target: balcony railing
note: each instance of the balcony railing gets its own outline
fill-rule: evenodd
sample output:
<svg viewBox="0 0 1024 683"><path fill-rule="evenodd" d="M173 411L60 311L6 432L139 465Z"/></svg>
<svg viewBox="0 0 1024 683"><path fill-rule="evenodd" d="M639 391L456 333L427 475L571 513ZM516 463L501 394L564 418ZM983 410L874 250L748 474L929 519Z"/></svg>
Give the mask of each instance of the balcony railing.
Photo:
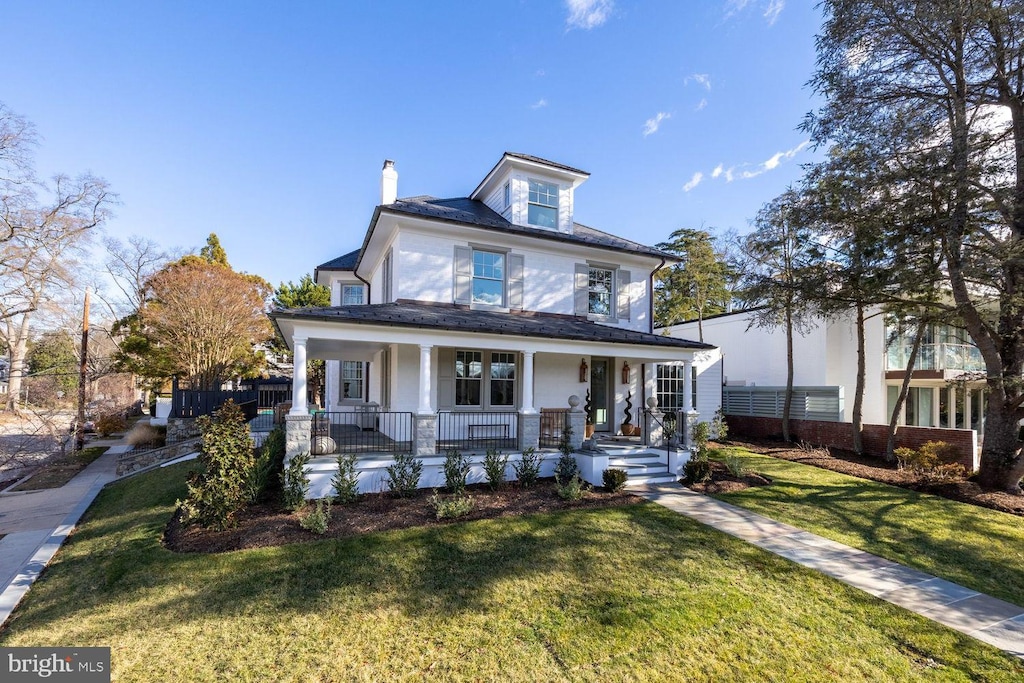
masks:
<svg viewBox="0 0 1024 683"><path fill-rule="evenodd" d="M411 412L354 411L345 412L320 412L313 415L311 437L328 436L334 441L336 453L412 453L413 431L413 418Z"/></svg>
<svg viewBox="0 0 1024 683"><path fill-rule="evenodd" d="M914 366L914 370L946 370L972 372L985 372L985 365L979 350L973 344L939 343L937 344L921 344ZM906 370L912 349L912 344L905 345L892 345L887 350L887 370Z"/></svg>
<svg viewBox="0 0 1024 683"><path fill-rule="evenodd" d="M515 411L489 411L485 412L471 411L438 411L436 450L439 454L450 449L457 449L463 451L484 451L489 449L508 450L517 450L519 443L518 435L519 413Z"/></svg>

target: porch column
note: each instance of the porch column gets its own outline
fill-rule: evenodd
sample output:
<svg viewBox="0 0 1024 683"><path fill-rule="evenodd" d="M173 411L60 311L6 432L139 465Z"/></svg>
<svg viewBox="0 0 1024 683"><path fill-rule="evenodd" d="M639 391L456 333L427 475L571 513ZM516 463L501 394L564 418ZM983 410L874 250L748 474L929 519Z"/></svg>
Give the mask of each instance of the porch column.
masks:
<svg viewBox="0 0 1024 683"><path fill-rule="evenodd" d="M965 386L964 407L964 429L970 429L972 421L972 407L971 403L973 390Z"/></svg>
<svg viewBox="0 0 1024 683"><path fill-rule="evenodd" d="M681 424L677 424L677 429L681 430L682 442L686 448L692 450L692 431L697 422L698 414L694 407L692 398L693 392L692 372L693 364L692 360L684 360L683 397L683 410L684 416Z"/></svg>
<svg viewBox="0 0 1024 683"><path fill-rule="evenodd" d="M306 367L307 355L306 345L308 340L306 337L293 337L293 388L292 407L288 414L295 415L308 415L307 396L307 371Z"/></svg>
<svg viewBox="0 0 1024 683"><path fill-rule="evenodd" d="M932 387L932 408L931 427L940 427L940 387Z"/></svg>
<svg viewBox="0 0 1024 683"><path fill-rule="evenodd" d="M432 345L420 344L420 351L419 397L418 414L422 415L433 414L433 410L431 400L431 359Z"/></svg>
<svg viewBox="0 0 1024 683"><path fill-rule="evenodd" d="M522 397L522 403L521 414L534 414L538 412L534 406L534 360L535 352L531 351L523 351L523 358Z"/></svg>

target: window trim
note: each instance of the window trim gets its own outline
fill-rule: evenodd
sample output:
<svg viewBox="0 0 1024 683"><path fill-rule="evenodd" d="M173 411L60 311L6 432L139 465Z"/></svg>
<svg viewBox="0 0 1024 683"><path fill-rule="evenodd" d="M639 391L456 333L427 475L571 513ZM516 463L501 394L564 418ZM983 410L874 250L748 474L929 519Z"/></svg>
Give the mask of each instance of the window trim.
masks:
<svg viewBox="0 0 1024 683"><path fill-rule="evenodd" d="M493 350L479 348L455 347L452 359L452 378L454 383L452 397L452 411L478 411L483 412L492 411L518 411L520 398L519 377L521 366L519 354L513 351ZM476 379L467 377L460 378L457 370L460 353L471 353L480 355L481 370L479 379L480 385L479 393L480 399L480 404L459 404L459 382L468 379ZM491 397L492 366L496 354L505 354L511 357L513 374L510 380L499 379L498 381L510 381L512 385L512 402L508 404L492 404Z"/></svg>
<svg viewBox="0 0 1024 683"><path fill-rule="evenodd" d="M527 182L527 224L536 227L543 229L558 229L560 223L561 213L561 188L558 183L545 180L529 178ZM545 209L554 209L554 225L545 225L530 220L530 206L536 206ZM538 190L537 201L533 200L534 193L533 184L548 186L554 188L554 204L545 204L540 201L540 193ZM551 196L546 191L544 195Z"/></svg>
<svg viewBox="0 0 1024 683"><path fill-rule="evenodd" d="M341 305L345 306L350 305L365 305L365 286L361 284L343 283L341 285ZM351 290L359 290L359 300L357 303L346 303L346 289Z"/></svg>
<svg viewBox="0 0 1024 683"><path fill-rule="evenodd" d="M682 394L685 380L683 374L686 366L682 363L658 363L655 375L655 395L658 400L659 410L676 412L683 410ZM697 380L698 372L697 366L694 362L691 366L691 394L692 408L696 411L698 394ZM674 396L672 407L666 407L666 403L662 401L662 396ZM662 377L663 369L671 368L675 371L671 377ZM663 386L671 389L667 391L663 390Z"/></svg>
<svg viewBox="0 0 1024 683"><path fill-rule="evenodd" d="M586 294L587 298L587 314L588 318L605 321L613 321L617 320L617 268L607 266L603 264L588 263L587 286ZM608 273L610 277L609 288L607 292L608 298L608 313L598 313L591 310L591 294L596 291L591 287L592 273L596 270L603 271Z"/></svg>
<svg viewBox="0 0 1024 683"><path fill-rule="evenodd" d="M366 383L367 380L366 363L362 361L358 361L342 360L340 371L340 398L342 401L359 402L366 402L367 398ZM359 396L346 395L346 384L358 383ZM346 374L346 367L353 367L358 368L357 376L349 378Z"/></svg>

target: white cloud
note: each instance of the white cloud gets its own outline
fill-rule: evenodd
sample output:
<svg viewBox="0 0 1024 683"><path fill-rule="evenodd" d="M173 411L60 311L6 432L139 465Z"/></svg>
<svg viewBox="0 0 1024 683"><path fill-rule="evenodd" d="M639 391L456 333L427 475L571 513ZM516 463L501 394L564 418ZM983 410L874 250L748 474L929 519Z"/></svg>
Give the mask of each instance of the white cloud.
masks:
<svg viewBox="0 0 1024 683"><path fill-rule="evenodd" d="M688 192L694 189L699 185L703 178L703 172L695 172L690 181L686 183L683 187L684 192Z"/></svg>
<svg viewBox="0 0 1024 683"><path fill-rule="evenodd" d="M723 164L719 163L712 172L711 177L713 178L717 178L722 174L724 169Z"/></svg>
<svg viewBox="0 0 1024 683"><path fill-rule="evenodd" d="M769 26L773 25L785 7L785 0L727 0L725 4L725 12L724 19L727 21L741 13L750 6L758 6L762 7L762 15L767 22Z"/></svg>
<svg viewBox="0 0 1024 683"><path fill-rule="evenodd" d="M773 25L784 8L785 4L784 0L769 0L766 8L763 14L769 25Z"/></svg>
<svg viewBox="0 0 1024 683"><path fill-rule="evenodd" d="M648 119L645 123L643 129L643 136L646 137L658 131L662 121L671 118L671 114L664 112L658 112L655 117Z"/></svg>
<svg viewBox="0 0 1024 683"><path fill-rule="evenodd" d="M704 109L707 105L707 100L706 98L702 98L695 108L695 111L700 111Z"/></svg>
<svg viewBox="0 0 1024 683"><path fill-rule="evenodd" d="M684 79L684 85L689 83L691 79L700 85L704 86L706 90L711 91L711 84L709 74L692 74Z"/></svg>
<svg viewBox="0 0 1024 683"><path fill-rule="evenodd" d="M547 99L542 98L530 106L532 109L539 109L547 106L548 104Z"/></svg>
<svg viewBox="0 0 1024 683"><path fill-rule="evenodd" d="M756 177L768 171L773 170L779 166L781 162L791 159L809 144L809 140L805 140L795 147L789 150L777 153L764 162L756 166L754 170L748 170L741 172L740 177L746 179Z"/></svg>
<svg viewBox="0 0 1024 683"><path fill-rule="evenodd" d="M535 73L536 78L537 77L543 77L547 74L546 73L544 69L537 69Z"/></svg>
<svg viewBox="0 0 1024 683"><path fill-rule="evenodd" d="M568 11L568 16L566 22L569 29L577 28L585 30L589 30L600 26L606 22L610 16L614 5L613 0L565 0L565 4Z"/></svg>

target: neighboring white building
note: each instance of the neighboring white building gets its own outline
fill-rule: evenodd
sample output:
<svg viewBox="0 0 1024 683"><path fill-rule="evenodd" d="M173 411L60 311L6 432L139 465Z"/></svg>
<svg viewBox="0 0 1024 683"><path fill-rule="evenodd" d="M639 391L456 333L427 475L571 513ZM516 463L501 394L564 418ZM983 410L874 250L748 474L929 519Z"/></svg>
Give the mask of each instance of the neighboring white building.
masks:
<svg viewBox="0 0 1024 683"><path fill-rule="evenodd" d="M423 196L399 199L394 163L386 161L381 176L381 204L375 208L360 248L317 267L315 281L331 288L331 308L275 311L272 316L295 355L294 395L289 421L289 453L303 449L301 420L307 420L305 358L326 359L326 414L313 420L313 452L329 449L355 430L365 439L382 435L373 450L406 449L426 459L452 446L469 450L492 445L517 452L530 447L553 448L572 397L590 396L595 432L609 436L619 433L629 399L632 423L637 424L646 399L656 393L656 363L677 362L689 369L697 353L711 351L711 346L653 333L653 273L678 258L653 248L574 222L575 191L589 176L578 169L523 154L506 153L467 198L441 199ZM581 405L571 418L581 420L572 437L577 446L583 435ZM693 413L689 398L678 407ZM315 437L330 434L325 446Z"/></svg>
<svg viewBox="0 0 1024 683"><path fill-rule="evenodd" d="M931 325L926 331L911 379L909 394L899 424L912 426L974 429L984 434L985 383L975 375L984 371L984 364L977 349L964 331L945 325ZM751 325L751 312L742 311L710 317L703 322L704 338L717 346L722 358L724 383L731 387L784 387L786 383L786 335L782 327L766 328ZM794 337L794 386L809 387L819 386L842 387L845 398L844 421L851 421L857 369L857 344L855 318L850 314L819 321ZM901 329L892 318L876 312L865 319L865 379L863 418L864 424L888 424L904 377L913 340L913 329ZM697 322L693 321L668 328L671 335L680 337L697 336Z"/></svg>

